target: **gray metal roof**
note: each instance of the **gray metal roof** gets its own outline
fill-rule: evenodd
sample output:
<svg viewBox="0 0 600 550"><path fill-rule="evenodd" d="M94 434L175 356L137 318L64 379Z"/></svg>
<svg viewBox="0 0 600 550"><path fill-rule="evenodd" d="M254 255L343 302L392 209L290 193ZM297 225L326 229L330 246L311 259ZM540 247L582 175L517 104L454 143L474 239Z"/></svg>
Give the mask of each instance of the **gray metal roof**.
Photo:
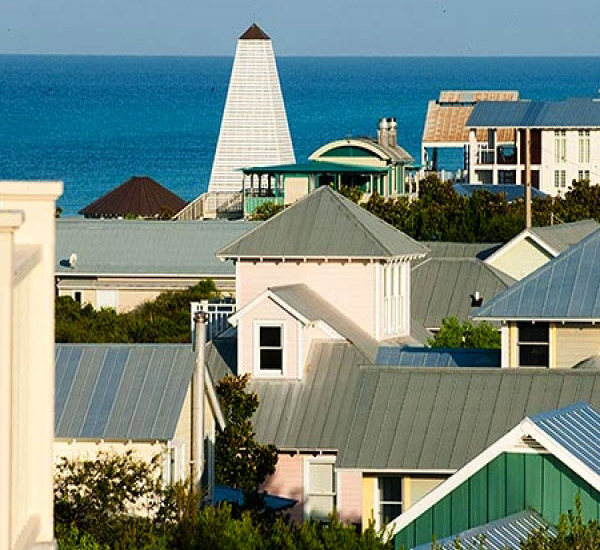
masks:
<svg viewBox="0 0 600 550"><path fill-rule="evenodd" d="M589 98L571 98L561 101L547 101L543 102L515 101L477 102L465 126L473 128L479 127L494 128L506 127L521 128L556 128L567 127L585 128L600 127L600 101Z"/></svg>
<svg viewBox="0 0 600 550"><path fill-rule="evenodd" d="M538 414L530 417L533 422L571 454L577 458L600 476L600 414L585 402L580 402L562 408Z"/></svg>
<svg viewBox="0 0 600 550"><path fill-rule="evenodd" d="M530 232L549 245L556 252L561 253L569 247L577 243L594 231L600 226L595 220L591 219L581 220L581 221L558 224L550 226L538 227L533 227L529 229Z"/></svg>
<svg viewBox="0 0 600 550"><path fill-rule="evenodd" d="M484 319L585 320L600 320L600 231L595 231L582 240L494 298L475 313L473 318Z"/></svg>
<svg viewBox="0 0 600 550"><path fill-rule="evenodd" d="M487 258L497 250L503 246L503 243L470 243L456 242L434 241L426 241L421 244L426 246L429 252L427 257L432 258L461 259L464 258L476 258L482 260Z"/></svg>
<svg viewBox="0 0 600 550"><path fill-rule="evenodd" d="M70 439L145 440L168 440L173 437L194 368L195 357L189 344L176 345L70 344L56 344L55 399L55 437Z"/></svg>
<svg viewBox="0 0 600 550"><path fill-rule="evenodd" d="M427 249L419 243L328 187L324 186L313 192L235 241L218 251L218 257L225 258L360 258L366 259L377 258L386 259L403 257L407 258L420 257L426 253Z"/></svg>
<svg viewBox="0 0 600 550"><path fill-rule="evenodd" d="M362 137L358 137L356 138L350 138L349 141L364 142L382 151L383 155L389 157L392 161L407 163L414 161L414 158L403 148L397 144L393 146L382 144L376 138Z"/></svg>
<svg viewBox="0 0 600 550"><path fill-rule="evenodd" d="M463 321L467 320L475 309L472 305L472 296L479 292L485 303L514 283L513 279L474 257L432 257L413 266L411 270L411 308L413 317L426 328L439 328L445 317L454 316Z"/></svg>
<svg viewBox="0 0 600 550"><path fill-rule="evenodd" d="M585 400L597 409L600 405L600 373L591 371L534 369L410 368L362 366L359 380L354 388L339 389L353 405L351 418L345 420L351 428L343 447L339 449L338 463L341 468L453 471L463 466L512 429L526 416ZM319 403L321 411L329 410L327 404ZM331 382L326 382L321 387L328 387Z"/></svg>
<svg viewBox="0 0 600 550"><path fill-rule="evenodd" d="M323 321L341 335L356 346L368 359L373 360L377 352L378 342L365 331L356 323L344 315L318 294L305 284L295 284L286 286L270 287L270 291L293 309L311 322Z"/></svg>
<svg viewBox="0 0 600 550"><path fill-rule="evenodd" d="M375 365L390 366L431 367L467 367L496 368L501 366L501 351L497 349L456 349L413 347L382 347L378 349Z"/></svg>
<svg viewBox="0 0 600 550"><path fill-rule="evenodd" d="M218 260L215 255L216 251L227 243L239 237L259 225L255 222L213 220L209 221L154 221L132 220L90 220L68 219L57 219L56 250L56 274L64 276L100 275L190 275L195 277L214 276L234 276L235 270L231 263ZM77 253L77 265L71 269L68 261L72 253Z"/></svg>
<svg viewBox="0 0 600 550"><path fill-rule="evenodd" d="M454 535L436 540L435 550L453 550L457 549L456 540L461 540L461 548L468 550L519 550L523 541L527 540L528 536L539 530L543 529L552 537L557 534L555 527L549 524L535 510L526 510ZM431 550L433 545L429 543L412 548L414 550Z"/></svg>

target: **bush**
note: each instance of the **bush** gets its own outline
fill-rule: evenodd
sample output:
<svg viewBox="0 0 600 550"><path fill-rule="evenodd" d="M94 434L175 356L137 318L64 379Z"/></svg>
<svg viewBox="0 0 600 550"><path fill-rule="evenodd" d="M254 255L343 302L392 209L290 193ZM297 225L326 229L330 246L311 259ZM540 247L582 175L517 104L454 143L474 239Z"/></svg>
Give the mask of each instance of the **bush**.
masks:
<svg viewBox="0 0 600 550"><path fill-rule="evenodd" d="M450 316L443 319L441 328L433 338L428 340L428 345L434 348L464 348L487 349L499 349L501 346L501 337L499 332L494 326L487 322L473 323L469 321L462 323L454 316Z"/></svg>

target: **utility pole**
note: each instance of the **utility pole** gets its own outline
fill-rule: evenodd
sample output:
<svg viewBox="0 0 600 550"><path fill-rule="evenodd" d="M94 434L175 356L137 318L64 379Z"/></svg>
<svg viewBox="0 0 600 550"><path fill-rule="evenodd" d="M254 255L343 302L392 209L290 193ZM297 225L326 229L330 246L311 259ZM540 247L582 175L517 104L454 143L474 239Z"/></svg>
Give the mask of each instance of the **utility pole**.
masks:
<svg viewBox="0 0 600 550"><path fill-rule="evenodd" d="M206 340L207 314L203 312L196 312L194 316L195 338L195 352L196 358L192 381L192 439L191 474L193 490L199 491L201 487L201 482L204 470L204 461L205 407L205 356Z"/></svg>
<svg viewBox="0 0 600 550"><path fill-rule="evenodd" d="M526 127L525 132L525 204L525 228L527 229L531 228L532 224L531 199L531 138L530 129Z"/></svg>

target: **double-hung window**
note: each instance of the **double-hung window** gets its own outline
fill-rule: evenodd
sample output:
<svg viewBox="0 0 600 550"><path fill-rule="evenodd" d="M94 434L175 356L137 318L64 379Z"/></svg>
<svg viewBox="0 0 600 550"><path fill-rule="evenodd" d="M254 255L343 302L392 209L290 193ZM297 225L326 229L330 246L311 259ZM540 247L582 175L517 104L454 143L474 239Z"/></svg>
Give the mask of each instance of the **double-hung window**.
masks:
<svg viewBox="0 0 600 550"><path fill-rule="evenodd" d="M590 181L590 170L579 170L578 173L578 181L582 182L583 181Z"/></svg>
<svg viewBox="0 0 600 550"><path fill-rule="evenodd" d="M564 170L555 170L554 173L554 186L557 188L563 187L562 188L566 187L566 171Z"/></svg>
<svg viewBox="0 0 600 550"><path fill-rule="evenodd" d="M402 280L401 264L397 263L389 263L384 266L383 274L384 278L383 288L384 292L384 335L395 335L402 331L402 317L403 316L402 305L401 278Z"/></svg>
<svg viewBox="0 0 600 550"><path fill-rule="evenodd" d="M590 152L591 148L590 137L590 130L579 130L579 163L590 163Z"/></svg>
<svg viewBox="0 0 600 550"><path fill-rule="evenodd" d="M403 510L403 499L402 488L403 478L400 476L380 476L378 479L378 525L382 526L399 516Z"/></svg>
<svg viewBox="0 0 600 550"><path fill-rule="evenodd" d="M554 142L555 163L565 163L567 160L567 149L566 130L557 130L553 133L555 137Z"/></svg>
<svg viewBox="0 0 600 550"><path fill-rule="evenodd" d="M314 459L310 459L306 461L307 475L307 484L305 509L307 517L319 521L327 521L329 515L335 510L336 498L335 465L334 460Z"/></svg>
<svg viewBox="0 0 600 550"><path fill-rule="evenodd" d="M518 330L518 350L519 366L524 367L549 367L549 323L541 323L521 322L517 324Z"/></svg>
<svg viewBox="0 0 600 550"><path fill-rule="evenodd" d="M258 341L256 358L258 363L258 371L266 373L281 373L283 370L284 356L283 341L284 343L283 324L275 322L262 322L257 325L256 333Z"/></svg>

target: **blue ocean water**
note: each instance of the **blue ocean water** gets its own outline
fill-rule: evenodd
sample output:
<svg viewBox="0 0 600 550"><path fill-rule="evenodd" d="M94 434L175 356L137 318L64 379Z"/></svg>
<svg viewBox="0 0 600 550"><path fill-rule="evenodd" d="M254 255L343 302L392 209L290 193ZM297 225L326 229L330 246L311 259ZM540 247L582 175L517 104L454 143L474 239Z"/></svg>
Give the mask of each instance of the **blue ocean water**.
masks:
<svg viewBox="0 0 600 550"><path fill-rule="evenodd" d="M207 188L233 59L219 57L5 56L0 56L0 179L62 179L66 190L59 202L66 215L73 215L85 205L134 174L148 174L184 198L191 200ZM600 85L600 58L281 58L277 61L297 160L302 160L324 142L349 135L373 135L380 116L395 116L399 122L399 142L418 159L427 102L444 89L518 89L528 99L557 99L572 96L597 96ZM458 167L459 156L441 157L449 169Z"/></svg>

